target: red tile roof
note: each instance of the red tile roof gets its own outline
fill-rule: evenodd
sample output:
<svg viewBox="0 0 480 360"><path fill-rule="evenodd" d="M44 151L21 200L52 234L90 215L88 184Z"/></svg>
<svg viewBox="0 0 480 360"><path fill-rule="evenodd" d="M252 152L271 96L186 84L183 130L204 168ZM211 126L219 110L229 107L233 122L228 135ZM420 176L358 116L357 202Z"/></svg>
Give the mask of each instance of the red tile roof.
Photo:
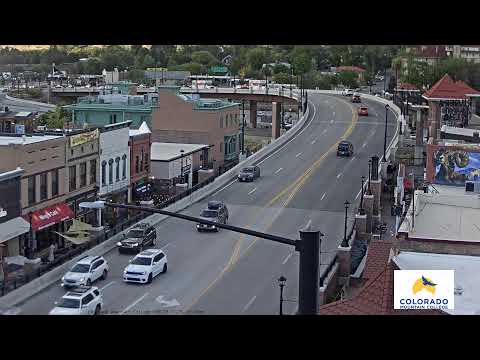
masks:
<svg viewBox="0 0 480 360"><path fill-rule="evenodd" d="M422 95L428 99L436 99L434 98L464 100L469 98L465 94L476 94L480 95L480 92L472 88L462 81L454 82L448 74L446 74L426 92Z"/></svg>
<svg viewBox="0 0 480 360"><path fill-rule="evenodd" d="M390 250L392 245L392 241L371 241L367 256L367 262L365 268L363 277L369 280L356 295L350 299L333 302L320 307L319 311L320 315L445 315L445 313L439 310L393 310L393 277L395 266L393 263L388 261Z"/></svg>
<svg viewBox="0 0 480 360"><path fill-rule="evenodd" d="M336 70L338 72L345 72L347 71L360 73L358 72L365 72L366 70L362 68L355 66L339 66L341 67L337 67Z"/></svg>

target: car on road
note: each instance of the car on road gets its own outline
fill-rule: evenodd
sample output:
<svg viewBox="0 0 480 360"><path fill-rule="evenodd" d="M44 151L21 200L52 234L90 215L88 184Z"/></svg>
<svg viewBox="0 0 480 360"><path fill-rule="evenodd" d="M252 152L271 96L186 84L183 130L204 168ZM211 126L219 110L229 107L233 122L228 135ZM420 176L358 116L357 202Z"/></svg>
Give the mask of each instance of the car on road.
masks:
<svg viewBox="0 0 480 360"><path fill-rule="evenodd" d="M68 292L60 300L55 302L55 306L49 313L49 315L99 315L103 305L103 298L98 287L78 287Z"/></svg>
<svg viewBox="0 0 480 360"><path fill-rule="evenodd" d="M368 107L366 106L360 106L358 109L358 115L363 116L368 116Z"/></svg>
<svg viewBox="0 0 480 360"><path fill-rule="evenodd" d="M361 98L359 94L355 93L354 94L352 97L351 102L354 103L361 103Z"/></svg>
<svg viewBox="0 0 480 360"><path fill-rule="evenodd" d="M132 227L127 233L123 235L124 239L117 243L119 253L130 253L132 252L137 253L141 252L147 245L155 246L157 237L156 231L154 227L147 223L139 223Z"/></svg>
<svg viewBox="0 0 480 360"><path fill-rule="evenodd" d="M161 273L166 273L168 268L168 260L162 249L151 249L141 252L132 259L124 270L123 275L123 282L147 283L151 283L154 277Z"/></svg>
<svg viewBox="0 0 480 360"><path fill-rule="evenodd" d="M109 268L107 261L101 256L85 256L76 263L61 279L61 286L65 288L70 288L84 285L89 286L95 281L100 279L105 280L108 274Z"/></svg>
<svg viewBox="0 0 480 360"><path fill-rule="evenodd" d="M352 96L354 92L354 90L353 89L349 89L347 88L343 90L342 93L343 96Z"/></svg>
<svg viewBox="0 0 480 360"><path fill-rule="evenodd" d="M353 155L353 145L351 142L347 141L341 141L338 146L337 151L337 156L346 156L348 157Z"/></svg>
<svg viewBox="0 0 480 360"><path fill-rule="evenodd" d="M240 172L238 175L238 179L240 182L247 181L251 182L260 177L260 168L257 166L247 166L240 170Z"/></svg>
<svg viewBox="0 0 480 360"><path fill-rule="evenodd" d="M229 215L228 210L225 203L218 201L210 201L207 206L207 208L203 210L200 214L200 218L204 220L225 224L228 222ZM198 223L197 226L197 230L200 232L204 230L211 231L219 231L218 227L214 225L209 225Z"/></svg>

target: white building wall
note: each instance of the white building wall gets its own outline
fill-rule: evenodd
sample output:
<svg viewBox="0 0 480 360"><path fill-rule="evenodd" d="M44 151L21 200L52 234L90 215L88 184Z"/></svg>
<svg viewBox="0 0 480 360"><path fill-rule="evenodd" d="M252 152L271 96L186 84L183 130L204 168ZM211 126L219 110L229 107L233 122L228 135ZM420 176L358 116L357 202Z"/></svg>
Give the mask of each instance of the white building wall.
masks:
<svg viewBox="0 0 480 360"><path fill-rule="evenodd" d="M169 164L168 162L156 161L151 161L151 169L150 167L151 172L151 176L152 176L156 179L170 179L169 176Z"/></svg>
<svg viewBox="0 0 480 360"><path fill-rule="evenodd" d="M181 173L182 159L177 159L169 162L163 161L151 161L151 175L156 179L161 179L170 180L179 176ZM192 155L188 155L183 158L183 167L190 165L190 169L188 170L189 176L189 186L192 187L193 167L191 166L192 162Z"/></svg>
<svg viewBox="0 0 480 360"><path fill-rule="evenodd" d="M97 180L100 187L99 191L99 195L103 195L109 193L125 188L126 189L129 184L130 178L130 152L128 144L129 138L129 127L118 129L100 133L100 165ZM120 174L119 181L116 181L116 164L115 160L118 156L120 159ZM109 160L113 158L113 170L112 174L113 178L113 184L110 184L109 173ZM102 165L105 160L106 162L106 169L105 173L106 177L105 185L102 184ZM122 175L123 165L123 155L126 155L126 176L124 179Z"/></svg>

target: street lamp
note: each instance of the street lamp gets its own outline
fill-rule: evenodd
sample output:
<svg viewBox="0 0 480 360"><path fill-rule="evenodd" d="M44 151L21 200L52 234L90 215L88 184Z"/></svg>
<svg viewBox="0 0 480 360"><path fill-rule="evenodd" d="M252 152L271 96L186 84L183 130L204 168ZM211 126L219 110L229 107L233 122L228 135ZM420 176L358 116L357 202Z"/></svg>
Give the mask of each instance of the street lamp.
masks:
<svg viewBox="0 0 480 360"><path fill-rule="evenodd" d="M282 275L278 280L279 285L280 289L280 308L279 315L283 315L283 289L286 283L286 281L287 279Z"/></svg>
<svg viewBox="0 0 480 360"><path fill-rule="evenodd" d="M368 195L371 195L370 183L371 177L371 173L372 161L373 160L369 159L368 164L369 164L369 168L368 183L368 192L367 190Z"/></svg>
<svg viewBox="0 0 480 360"><path fill-rule="evenodd" d="M384 146L383 157L383 161L386 162L386 148L387 134L387 130L388 114L389 106L387 103L385 106L385 124L384 141Z"/></svg>
<svg viewBox="0 0 480 360"><path fill-rule="evenodd" d="M344 230L344 237L343 241L341 245L343 247L348 247L347 230L347 224L348 212L348 208L350 203L347 201L346 200L344 204L345 208L345 213Z"/></svg>
<svg viewBox="0 0 480 360"><path fill-rule="evenodd" d="M359 211L359 215L364 215L365 213L364 209L363 208L364 189L364 187L365 178L363 175L361 178L362 185L361 190L361 198Z"/></svg>

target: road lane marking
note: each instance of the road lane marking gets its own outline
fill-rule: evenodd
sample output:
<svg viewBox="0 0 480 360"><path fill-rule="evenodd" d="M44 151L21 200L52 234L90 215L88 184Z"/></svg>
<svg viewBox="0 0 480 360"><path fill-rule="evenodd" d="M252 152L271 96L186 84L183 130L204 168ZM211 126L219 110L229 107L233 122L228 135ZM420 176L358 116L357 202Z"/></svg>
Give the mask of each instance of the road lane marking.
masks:
<svg viewBox="0 0 480 360"><path fill-rule="evenodd" d="M249 195L256 191L256 188L255 188L248 193Z"/></svg>
<svg viewBox="0 0 480 360"><path fill-rule="evenodd" d="M363 148L367 145L366 141L364 144L363 142L362 148Z"/></svg>
<svg viewBox="0 0 480 360"><path fill-rule="evenodd" d="M102 291L108 287L114 284L115 283L117 282L115 281L112 281L99 289L101 290L102 290Z"/></svg>
<svg viewBox="0 0 480 360"><path fill-rule="evenodd" d="M321 198L321 201L325 198L326 194L327 193L324 193Z"/></svg>
<svg viewBox="0 0 480 360"><path fill-rule="evenodd" d="M342 175L342 173L340 173L337 175L337 179L339 179Z"/></svg>
<svg viewBox="0 0 480 360"><path fill-rule="evenodd" d="M360 189L360 190L356 196L355 199L356 201L359 196L360 196L362 189Z"/></svg>
<svg viewBox="0 0 480 360"><path fill-rule="evenodd" d="M274 174L278 174L282 169L283 171L283 168L279 168Z"/></svg>
<svg viewBox="0 0 480 360"><path fill-rule="evenodd" d="M301 152L297 154L296 153L296 157L298 157L303 153Z"/></svg>
<svg viewBox="0 0 480 360"><path fill-rule="evenodd" d="M312 141L311 144L313 145L316 141L316 139Z"/></svg>
<svg viewBox="0 0 480 360"><path fill-rule="evenodd" d="M332 125L334 121L334 120L333 118L330 122Z"/></svg>
<svg viewBox="0 0 480 360"><path fill-rule="evenodd" d="M326 129L324 129L322 133L323 134L327 133L328 130Z"/></svg>
<svg viewBox="0 0 480 360"><path fill-rule="evenodd" d="M137 304L141 301L147 296L149 295L149 292L146 292L144 295L131 304L120 313L120 315L122 315L126 312L128 311Z"/></svg>
<svg viewBox="0 0 480 360"><path fill-rule="evenodd" d="M164 247L163 245L162 249L165 249L173 243L171 242L167 243Z"/></svg>
<svg viewBox="0 0 480 360"><path fill-rule="evenodd" d="M334 110L333 115L333 117L334 119L336 114Z"/></svg>
<svg viewBox="0 0 480 360"><path fill-rule="evenodd" d="M294 253L289 253L289 255L287 255L287 257L283 260L282 264L285 265L292 255Z"/></svg>
<svg viewBox="0 0 480 360"><path fill-rule="evenodd" d="M255 297L254 295L248 303L247 303L243 309L243 313L244 312L252 305L256 298L256 294Z"/></svg>

